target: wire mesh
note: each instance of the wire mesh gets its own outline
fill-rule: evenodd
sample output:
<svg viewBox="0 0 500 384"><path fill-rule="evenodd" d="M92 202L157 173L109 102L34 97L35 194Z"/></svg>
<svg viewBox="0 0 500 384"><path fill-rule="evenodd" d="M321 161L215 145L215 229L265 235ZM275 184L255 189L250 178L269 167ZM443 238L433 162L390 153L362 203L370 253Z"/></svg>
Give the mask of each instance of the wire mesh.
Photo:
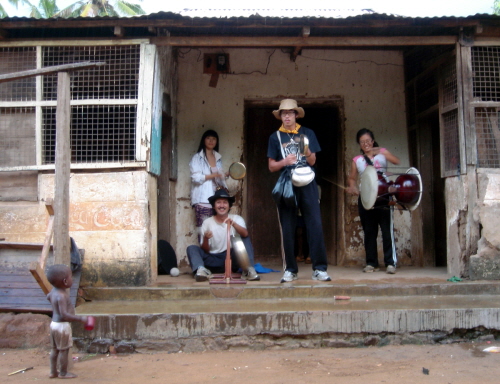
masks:
<svg viewBox="0 0 500 384"><path fill-rule="evenodd" d="M460 172L460 151L459 142L458 119L458 110L455 109L442 115L443 131L444 166L445 172Z"/></svg>
<svg viewBox="0 0 500 384"><path fill-rule="evenodd" d="M472 52L473 96L476 100L485 101L500 101L500 47L496 46L486 46L484 47L473 47Z"/></svg>
<svg viewBox="0 0 500 384"><path fill-rule="evenodd" d="M457 79L456 64L454 61L450 61L448 64L443 67L442 72L442 106L445 107L450 106L457 103L458 94Z"/></svg>
<svg viewBox="0 0 500 384"><path fill-rule="evenodd" d="M500 113L498 108L475 108L475 115L476 136L477 152L477 162L479 167L492 168L500 168L500 128L499 124L500 118Z"/></svg>
<svg viewBox="0 0 500 384"><path fill-rule="evenodd" d="M36 47L0 47L0 74L10 74L23 71L36 69ZM27 78L0 83L0 101L32 101L36 99L36 77Z"/></svg>
<svg viewBox="0 0 500 384"><path fill-rule="evenodd" d="M88 106L72 106L71 111L71 163L77 163L131 162L135 160L135 148L137 107L133 105L92 105ZM42 134L44 151L43 158L43 164L51 164L55 162L56 121L55 116L56 110L52 107L43 108Z"/></svg>
<svg viewBox="0 0 500 384"><path fill-rule="evenodd" d="M36 164L35 131L35 109L31 107L19 107L17 108L0 108L0 136L2 139L0 154L0 167L31 166Z"/></svg>
<svg viewBox="0 0 500 384"><path fill-rule="evenodd" d="M43 47L43 67L82 62L105 62L105 65L80 71L70 72L71 86L71 100L100 99L136 99L138 95L138 86L140 49L138 45L131 46L65 46ZM43 100L57 100L57 75L44 76L43 95Z"/></svg>

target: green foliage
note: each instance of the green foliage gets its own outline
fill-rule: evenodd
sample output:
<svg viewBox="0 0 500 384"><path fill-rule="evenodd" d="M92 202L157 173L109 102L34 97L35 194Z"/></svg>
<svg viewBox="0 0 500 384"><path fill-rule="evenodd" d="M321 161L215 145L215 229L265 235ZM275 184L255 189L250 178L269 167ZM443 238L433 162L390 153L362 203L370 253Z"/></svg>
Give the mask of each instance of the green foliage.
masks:
<svg viewBox="0 0 500 384"><path fill-rule="evenodd" d="M494 1L493 10L495 15L500 15L500 0L496 0Z"/></svg>
<svg viewBox="0 0 500 384"><path fill-rule="evenodd" d="M131 3L127 1L119 0L79 0L60 11L55 0L39 0L38 5L34 5L28 0L8 0L8 2L17 8L20 4L28 6L30 10L29 17L36 18L42 18L59 17L63 18L78 17L87 17L106 16L115 17L141 15L146 13L139 4ZM0 19L9 16L2 5L0 3ZM136 1L143 2L141 0Z"/></svg>
<svg viewBox="0 0 500 384"><path fill-rule="evenodd" d="M140 15L141 14L146 14L140 5L121 0L107 1L109 0L79 0L59 12L56 16L61 17L85 17L108 16L112 17Z"/></svg>

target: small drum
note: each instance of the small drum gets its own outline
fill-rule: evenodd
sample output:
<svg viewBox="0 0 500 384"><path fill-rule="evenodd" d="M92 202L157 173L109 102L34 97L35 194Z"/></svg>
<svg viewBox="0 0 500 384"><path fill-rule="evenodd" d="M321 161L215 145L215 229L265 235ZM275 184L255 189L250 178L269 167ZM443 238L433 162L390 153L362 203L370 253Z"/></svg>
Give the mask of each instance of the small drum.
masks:
<svg viewBox="0 0 500 384"><path fill-rule="evenodd" d="M245 246L240 236L231 236L230 239L231 242L231 246L233 250L239 265L239 267L243 269L243 270L247 270L250 265L248 254L246 250Z"/></svg>
<svg viewBox="0 0 500 384"><path fill-rule="evenodd" d="M360 179L360 196L363 207L368 210L378 206L383 206L394 205L394 201L390 198L394 196L397 202L406 210L413 210L417 208L421 200L422 188L422 183L420 175L417 169L413 168L409 168L406 173L398 176L394 182L386 180L385 176L377 172L374 166L367 166Z"/></svg>
<svg viewBox="0 0 500 384"><path fill-rule="evenodd" d="M412 167L407 170L406 174L398 176L394 184L397 188L395 195L397 201L408 210L413 210L417 208L421 200L422 190L422 182L420 174L417 169Z"/></svg>
<svg viewBox="0 0 500 384"><path fill-rule="evenodd" d="M233 162L229 168L229 173L230 177L236 180L239 180L245 177L246 173L246 168L244 164L240 162Z"/></svg>

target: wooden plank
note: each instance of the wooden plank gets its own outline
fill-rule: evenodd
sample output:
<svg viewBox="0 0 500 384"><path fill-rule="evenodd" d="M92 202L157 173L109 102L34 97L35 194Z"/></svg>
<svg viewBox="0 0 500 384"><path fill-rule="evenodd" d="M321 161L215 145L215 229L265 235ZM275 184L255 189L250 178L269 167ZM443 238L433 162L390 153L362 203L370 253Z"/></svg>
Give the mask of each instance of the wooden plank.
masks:
<svg viewBox="0 0 500 384"><path fill-rule="evenodd" d="M28 312L39 313L45 313L49 314L53 311L50 304L46 299L46 294L40 288L29 272L22 274L11 274L0 269L0 280L16 278L15 282L5 283L12 287L3 288L4 283L0 283L0 312L11 312L24 313ZM73 272L73 285L70 290L70 296L72 304L76 307L76 303L81 275L80 271Z"/></svg>
<svg viewBox="0 0 500 384"><path fill-rule="evenodd" d="M181 17L175 15L170 18L162 18L154 19L146 17L136 18L122 18L118 21L114 18L103 18L97 19L89 18L67 19L59 18L55 21L51 19L18 19L14 21L2 20L1 25L3 29L45 28L45 29L114 27L118 25L122 27L140 27L149 28L154 27L168 29L173 27L183 29L188 33L191 28L204 29L230 27L241 29L276 30L277 27L300 28L305 24L314 27L319 27L327 29L341 29L405 27L422 30L429 27L438 28L444 28L473 27L481 25L482 19L472 18L463 18L459 20L455 17L449 18L430 18L420 19L417 24L414 18L407 18L391 17L390 19L378 18L351 17L346 19L328 18L295 17L291 18L277 17L232 17L224 19L216 17L208 18L194 17ZM103 40L110 44L124 43L120 40ZM58 40L54 39L54 43L62 44ZM88 40L82 43L91 44ZM74 42L70 40L64 45Z"/></svg>
<svg viewBox="0 0 500 384"><path fill-rule="evenodd" d="M43 244L39 243L28 243L8 242L4 241L0 242L0 248L7 249L15 249L34 250L42 250L43 248Z"/></svg>
<svg viewBox="0 0 500 384"><path fill-rule="evenodd" d="M55 264L61 264L70 265L70 248L69 225L69 199L70 193L69 188L71 155L70 138L70 122L71 118L70 97L70 78L68 72L58 72L57 100L56 121L56 150L55 173L55 189L54 198L55 204L54 208L55 212L54 246Z"/></svg>
<svg viewBox="0 0 500 384"><path fill-rule="evenodd" d="M51 247L51 243L54 232L54 221L55 219L53 205L53 198L48 198L46 202L46 208L50 216L47 228L42 251L39 261L40 266L42 270L44 269L49 251Z"/></svg>
<svg viewBox="0 0 500 384"><path fill-rule="evenodd" d="M76 63L60 65L42 68L40 69L23 71L7 74L0 75L0 83L31 77L42 75L47 75L57 73L61 71L66 71L66 72L86 69L91 68L98 66L104 65L106 62L83 62L81 63Z"/></svg>
<svg viewBox="0 0 500 384"><path fill-rule="evenodd" d="M2 197L2 201L32 201L34 202L38 200L38 172L34 171L24 172L14 171L12 172L0 172L0 196ZM1 151L5 151L5 144L3 144ZM2 165L13 165L13 163L5 163ZM3 152L4 156L9 152ZM18 151L17 147L15 151Z"/></svg>
<svg viewBox="0 0 500 384"><path fill-rule="evenodd" d="M13 280L11 281L1 281L0 284L0 289L3 290L9 290L13 289L18 290L35 290L39 291L41 295L44 295L43 291L40 288L39 284L34 280L32 275L29 276L30 281Z"/></svg>
<svg viewBox="0 0 500 384"><path fill-rule="evenodd" d="M52 286L48 281L46 277L45 273L43 269L41 269L40 264L37 262L32 262L30 266L30 271L35 279L38 283L42 289L45 294L48 294L52 288Z"/></svg>
<svg viewBox="0 0 500 384"><path fill-rule="evenodd" d="M126 162L120 163L105 163L101 164L77 163L71 164L72 169L105 169L121 168L119 169L130 168L134 169L137 168L143 168L146 166L146 162ZM56 167L52 164L48 165L34 165L28 166L6 167L0 167L0 172L20 171L41 170L52 170Z"/></svg>
<svg viewBox="0 0 500 384"><path fill-rule="evenodd" d="M17 298L21 297L26 299L29 298L33 300L38 300L41 298L45 300L46 296L38 286L30 289L22 288L0 288L0 297L5 298Z"/></svg>
<svg viewBox="0 0 500 384"><path fill-rule="evenodd" d="M152 38L151 42L158 46L193 47L277 47L300 46L304 48L319 47L364 47L409 46L446 45L454 45L457 41L457 36L359 36L311 37L306 38L302 37L250 37L228 36L198 36L194 37L186 36L166 36Z"/></svg>

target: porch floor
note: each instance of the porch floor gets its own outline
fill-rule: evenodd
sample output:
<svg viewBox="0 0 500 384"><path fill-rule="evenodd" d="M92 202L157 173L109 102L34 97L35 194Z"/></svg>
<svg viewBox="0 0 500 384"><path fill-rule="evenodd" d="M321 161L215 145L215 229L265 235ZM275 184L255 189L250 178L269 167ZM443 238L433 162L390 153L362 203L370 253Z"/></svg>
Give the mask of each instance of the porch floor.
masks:
<svg viewBox="0 0 500 384"><path fill-rule="evenodd" d="M76 308L79 314L112 314L170 313L283 311L306 310L304 311L347 309L351 310L385 308L411 309L416 308L459 308L492 306L500 308L500 281L474 281L464 280L459 282L447 281L452 277L445 268L400 267L394 275L386 274L384 270L371 273L362 273L361 268L341 267L329 267L328 271L332 279L331 283L311 280L312 271L311 266L302 264L299 268L298 280L288 283L280 283L282 273L280 267L275 265L265 267L281 271L261 274L261 280L248 282L244 284L211 284L207 282L196 282L190 273L184 273L177 277L161 274L154 285L143 287L131 287L83 288L83 294L87 301ZM350 300L344 300L343 296L348 296Z"/></svg>
<svg viewBox="0 0 500 384"><path fill-rule="evenodd" d="M446 281L451 277L444 268L400 267L394 276L384 272L362 273L361 268L329 267L332 282L319 282L311 279L311 265L300 264L299 280L289 283L280 284L282 272L262 273L260 281L243 284L213 284L195 281L189 272L176 277L161 275L153 286L133 287L81 288L85 302L76 308L78 314L96 316L95 330L85 331L80 325L74 328L74 336L79 350L103 353L112 344L121 352L165 350L175 352L184 351L239 348L286 348L332 346L386 345L392 343L427 343L443 339L454 340L468 333L474 337L493 337L500 329L500 281ZM281 271L281 266L265 265L265 267ZM348 301L338 296L350 296Z"/></svg>

